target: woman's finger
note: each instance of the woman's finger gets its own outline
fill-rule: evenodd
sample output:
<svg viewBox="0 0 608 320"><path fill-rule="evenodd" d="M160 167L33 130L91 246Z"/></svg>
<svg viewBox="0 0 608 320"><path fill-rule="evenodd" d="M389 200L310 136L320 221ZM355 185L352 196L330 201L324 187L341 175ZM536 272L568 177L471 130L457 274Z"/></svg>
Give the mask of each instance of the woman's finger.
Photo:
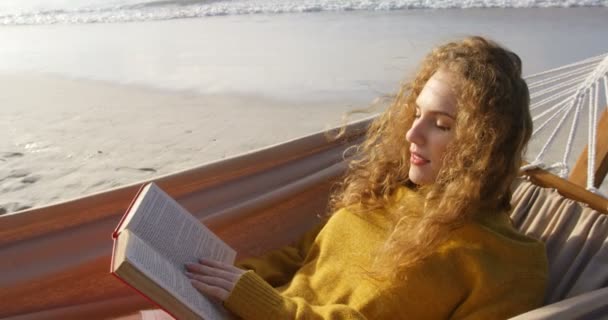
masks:
<svg viewBox="0 0 608 320"><path fill-rule="evenodd" d="M236 281L239 275L220 269L206 265L198 264L194 263L186 264L186 269L193 273L221 278L231 281Z"/></svg>
<svg viewBox="0 0 608 320"><path fill-rule="evenodd" d="M209 285L203 282L196 280L192 279L191 282L194 288L198 291L206 296L208 296L216 298L220 300L221 301L225 301L228 297L228 291L219 287Z"/></svg>
<svg viewBox="0 0 608 320"><path fill-rule="evenodd" d="M231 292L234 287L235 283L225 279L211 276L200 275L189 273L185 274L192 280L195 280L203 283L207 285L218 287L227 291L227 292Z"/></svg>
<svg viewBox="0 0 608 320"><path fill-rule="evenodd" d="M231 264L227 264L219 261L202 258L198 260L201 264L210 266L216 268L231 272L232 272L236 270L240 270Z"/></svg>

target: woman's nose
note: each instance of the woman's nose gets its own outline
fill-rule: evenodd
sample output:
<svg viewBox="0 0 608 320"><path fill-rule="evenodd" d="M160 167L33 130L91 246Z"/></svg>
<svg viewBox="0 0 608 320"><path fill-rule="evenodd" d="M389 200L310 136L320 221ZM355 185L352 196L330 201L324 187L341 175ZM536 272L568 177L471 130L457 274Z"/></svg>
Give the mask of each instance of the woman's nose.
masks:
<svg viewBox="0 0 608 320"><path fill-rule="evenodd" d="M425 141L425 140L423 132L423 124L419 121L414 121L411 128L407 131L406 136L406 140L410 143L412 143L418 145L423 145Z"/></svg>

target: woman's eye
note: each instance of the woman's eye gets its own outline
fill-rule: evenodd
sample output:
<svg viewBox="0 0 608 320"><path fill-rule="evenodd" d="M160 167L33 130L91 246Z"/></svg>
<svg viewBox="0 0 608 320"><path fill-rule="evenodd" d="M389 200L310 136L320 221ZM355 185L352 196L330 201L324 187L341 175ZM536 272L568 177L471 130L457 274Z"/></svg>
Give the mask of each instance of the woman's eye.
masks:
<svg viewBox="0 0 608 320"><path fill-rule="evenodd" d="M451 129L451 127L438 124L436 124L436 127L443 131L450 131Z"/></svg>

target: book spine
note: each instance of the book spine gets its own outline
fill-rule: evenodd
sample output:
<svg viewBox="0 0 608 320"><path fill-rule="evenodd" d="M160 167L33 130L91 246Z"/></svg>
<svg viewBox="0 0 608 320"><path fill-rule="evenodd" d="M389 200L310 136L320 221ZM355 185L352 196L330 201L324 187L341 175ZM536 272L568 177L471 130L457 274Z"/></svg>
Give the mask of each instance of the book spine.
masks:
<svg viewBox="0 0 608 320"><path fill-rule="evenodd" d="M116 238L113 237L113 242L111 258L110 269L110 273L113 274L115 273L112 271L116 269L114 269L115 265L115 259L117 243L118 242Z"/></svg>
<svg viewBox="0 0 608 320"><path fill-rule="evenodd" d="M132 199L129 205L126 210L123 214L118 224L114 230L112 234L112 238L115 239L117 238L119 233L118 231L122 225L128 214L135 202L139 197L143 189L147 184L146 182L139 187L139 189L136 194Z"/></svg>

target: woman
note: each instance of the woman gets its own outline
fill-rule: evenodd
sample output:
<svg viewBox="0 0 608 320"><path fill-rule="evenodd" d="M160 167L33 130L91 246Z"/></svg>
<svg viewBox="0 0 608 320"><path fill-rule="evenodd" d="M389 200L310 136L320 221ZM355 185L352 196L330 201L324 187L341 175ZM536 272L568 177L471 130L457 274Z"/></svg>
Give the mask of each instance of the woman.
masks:
<svg viewBox="0 0 608 320"><path fill-rule="evenodd" d="M332 215L325 224L309 232L296 244L241 263L242 269L209 261L186 266L194 287L203 293L220 299L229 310L245 319L497 319L510 317L542 305L547 276L547 263L543 244L520 234L512 227L509 217L512 182L516 176L532 129L527 85L521 77L521 62L517 55L481 37L472 37L435 48L425 59L413 82L403 87L392 105L371 126L339 190L332 195Z"/></svg>

